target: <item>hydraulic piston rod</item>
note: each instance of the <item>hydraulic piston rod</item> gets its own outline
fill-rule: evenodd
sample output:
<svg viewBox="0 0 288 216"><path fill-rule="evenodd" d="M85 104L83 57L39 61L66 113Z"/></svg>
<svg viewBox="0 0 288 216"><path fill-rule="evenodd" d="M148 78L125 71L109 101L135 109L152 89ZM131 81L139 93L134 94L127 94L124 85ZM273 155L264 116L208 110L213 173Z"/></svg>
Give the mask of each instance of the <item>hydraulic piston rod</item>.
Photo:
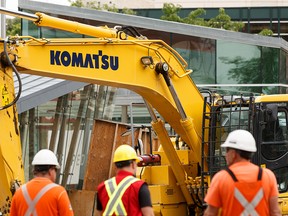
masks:
<svg viewBox="0 0 288 216"><path fill-rule="evenodd" d="M21 18L32 21L38 26L43 27L48 27L80 34L89 35L89 36L98 37L116 38L117 36L117 32L115 29L111 29L107 27L97 27L84 24L59 18L53 17L50 16L43 13L38 12L35 14L31 14L23 12L15 11L0 7L0 13Z"/></svg>
<svg viewBox="0 0 288 216"><path fill-rule="evenodd" d="M31 14L24 12L10 10L2 7L0 7L0 13L3 14L9 15L12 16L21 18L32 21L36 22L39 18L39 17L33 14Z"/></svg>

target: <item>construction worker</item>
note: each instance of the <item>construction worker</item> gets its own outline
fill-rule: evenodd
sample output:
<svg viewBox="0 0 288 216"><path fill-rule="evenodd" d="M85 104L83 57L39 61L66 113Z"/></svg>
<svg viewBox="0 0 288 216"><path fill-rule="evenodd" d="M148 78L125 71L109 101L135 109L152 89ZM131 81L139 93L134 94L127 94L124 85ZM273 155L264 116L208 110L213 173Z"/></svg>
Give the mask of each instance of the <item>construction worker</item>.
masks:
<svg viewBox="0 0 288 216"><path fill-rule="evenodd" d="M10 212L10 216L60 216L72 216L74 215L69 199L68 195L65 189L61 186L55 183L57 171L60 167L57 159L55 154L51 151L47 149L41 149L34 157L32 163L34 167L33 174L34 174L34 178L25 184L20 187L15 193L12 199L11 207Z"/></svg>
<svg viewBox="0 0 288 216"><path fill-rule="evenodd" d="M257 150L255 140L251 133L245 130L237 130L230 132L226 140L221 146L226 149L226 160L228 168L217 173L212 179L211 185L205 198L205 202L209 205L208 206L203 216L212 216L217 215L221 210L221 215L229 216L234 215L243 215L280 216L281 214L278 204L278 192L276 178L272 171L268 169L260 167L250 162L253 155Z"/></svg>
<svg viewBox="0 0 288 216"><path fill-rule="evenodd" d="M100 215L125 215L138 216L142 215L147 216L153 216L154 214L152 207L151 201L150 194L147 184L143 181L139 179L135 178L137 166L137 162L140 162L135 151L131 146L127 145L122 145L118 147L114 153L113 161L115 164L117 171L116 177L111 178L99 184L97 188L97 210Z"/></svg>

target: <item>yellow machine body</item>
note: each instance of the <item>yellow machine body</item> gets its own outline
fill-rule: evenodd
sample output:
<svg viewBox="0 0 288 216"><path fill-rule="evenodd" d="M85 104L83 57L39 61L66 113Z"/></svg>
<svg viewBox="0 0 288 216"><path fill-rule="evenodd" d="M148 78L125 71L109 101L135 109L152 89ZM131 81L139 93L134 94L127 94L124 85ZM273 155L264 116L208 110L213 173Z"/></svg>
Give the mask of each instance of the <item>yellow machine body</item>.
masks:
<svg viewBox="0 0 288 216"><path fill-rule="evenodd" d="M208 123L202 126L203 112L204 108L209 112L210 106L204 107L203 98L190 76L191 70L187 69L185 60L173 49L161 40L150 40L144 37L131 37L121 30L117 31L105 27L97 28L51 17L41 13L36 13L31 19L39 26L45 26L82 34L86 34L95 38L36 39L29 36L13 37L9 39L12 43L0 42L2 54L9 54L13 63L19 72L109 86L130 89L143 97L147 105L156 109L165 120L175 131L187 145L187 149L181 150L176 150L173 141L169 136L162 120L154 118L151 124L161 143L161 149L155 153L161 155L161 166L150 166L139 168L137 175L149 184L155 215L188 215L188 206L195 206L195 197L199 195L201 181L210 182L210 175L205 176L202 180L199 176L199 165L206 173L208 169L208 163L201 158L203 136L202 131L204 126L209 127ZM17 112L15 106L0 111L1 126L0 145L1 190L0 211L3 211L3 206L8 205L12 197L11 188L11 183L24 181L24 174L21 155L21 146L19 135ZM1 107L14 96L14 91L11 66L8 65L1 67L1 75L0 86L2 90L2 96ZM286 200L284 196L281 205L285 210ZM1 58L2 65L7 64L7 59ZM201 214L201 208L196 208L195 212ZM280 99L287 99L287 94ZM274 97L275 103L280 98ZM7 198L8 202L2 202ZM150 59L150 63L145 61ZM208 153L204 151L204 156ZM200 196L204 197L205 193Z"/></svg>
<svg viewBox="0 0 288 216"><path fill-rule="evenodd" d="M25 182L24 175L24 169L22 160L22 156L20 138L20 132L18 126L18 115L15 104L5 109L0 111L0 116L1 122L0 127L1 131L0 146L0 168L1 172L0 179L0 183L1 187L0 192L0 212L9 212L9 209L11 202L12 195L19 186ZM1 70L2 72L0 78L0 92L1 96L0 101L0 107L3 107L11 103L14 99L14 83L12 69L11 67L2 67Z"/></svg>

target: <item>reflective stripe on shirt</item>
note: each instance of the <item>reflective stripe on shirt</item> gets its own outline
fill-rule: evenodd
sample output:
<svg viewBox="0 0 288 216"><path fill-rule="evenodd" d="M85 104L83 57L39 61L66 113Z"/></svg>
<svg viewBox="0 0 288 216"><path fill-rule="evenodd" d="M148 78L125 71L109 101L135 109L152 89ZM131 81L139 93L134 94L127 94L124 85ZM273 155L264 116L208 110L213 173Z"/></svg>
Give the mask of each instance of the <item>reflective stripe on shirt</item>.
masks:
<svg viewBox="0 0 288 216"><path fill-rule="evenodd" d="M41 189L37 194L33 200L31 198L29 195L26 184L25 183L22 187L22 192L25 200L28 205L28 208L25 213L25 216L30 216L32 214L33 216L37 216L38 215L35 207L36 207L37 204L39 200L43 197L46 192L55 187L58 186L58 185L54 183L50 183Z"/></svg>
<svg viewBox="0 0 288 216"><path fill-rule="evenodd" d="M241 215L246 216L256 216L260 215L256 212L255 208L263 198L264 195L263 188L259 189L259 190L251 202L248 202L241 192L236 188L235 187L234 195L235 197L240 203L244 208L243 213L242 211Z"/></svg>
<svg viewBox="0 0 288 216"><path fill-rule="evenodd" d="M139 179L136 178L132 176L126 176L117 186L116 182L115 177L111 178L104 182L106 190L108 194L109 198L109 200L103 213L103 215L113 215L114 212L117 215L127 215L127 214L126 210L122 201L122 197L124 193L131 184L139 180Z"/></svg>
<svg viewBox="0 0 288 216"><path fill-rule="evenodd" d="M117 188L116 178L114 176L113 178L105 182L106 190L108 194L109 197L111 197L111 196L115 190L115 188ZM116 215L127 215L127 213L122 201L116 206Z"/></svg>
<svg viewBox="0 0 288 216"><path fill-rule="evenodd" d="M239 182L234 173L228 168L226 169L227 171L230 175L235 183L234 194L235 199L236 199L243 208L242 212L240 214L240 212L238 213L242 216L259 216L259 214L255 209L264 197L264 191L262 185L262 169L260 166L257 178L257 182L252 183L244 182ZM240 190L245 191L244 189L246 189L249 184L254 185L252 192L253 191L255 191L254 196L249 198L251 201L248 200Z"/></svg>

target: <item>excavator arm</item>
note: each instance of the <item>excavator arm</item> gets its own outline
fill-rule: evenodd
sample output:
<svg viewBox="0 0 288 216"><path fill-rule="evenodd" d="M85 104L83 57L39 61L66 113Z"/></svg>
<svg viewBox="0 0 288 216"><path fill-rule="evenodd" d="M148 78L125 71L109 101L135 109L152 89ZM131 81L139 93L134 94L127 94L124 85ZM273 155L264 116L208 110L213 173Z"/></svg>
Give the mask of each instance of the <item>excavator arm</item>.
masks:
<svg viewBox="0 0 288 216"><path fill-rule="evenodd" d="M130 89L140 95L160 113L164 118L189 145L194 149L193 144L189 140L179 120L190 117L201 123L201 111L202 97L190 77L186 75L179 77L187 72L182 65L170 50L172 49L160 41L146 40L122 41L115 39L48 39L41 41L25 41L25 44L21 44L21 41L17 42L18 46L13 46L13 53L16 56L15 65L21 73L25 73L84 82ZM174 99L169 89L172 84L178 99ZM184 115L178 110L176 103L181 103ZM169 67L167 74L162 75L162 67ZM150 59L151 63L145 66L141 60ZM201 124L195 124L198 125L197 131L199 131ZM169 79L168 84L165 79Z"/></svg>
<svg viewBox="0 0 288 216"><path fill-rule="evenodd" d="M141 95L145 101L152 114L152 126L158 135L163 148L167 156L178 183L188 204L194 204L186 186L187 175L176 153L164 126L164 122L153 115L153 109L157 110L164 119L188 145L191 149L190 153L195 162L201 164L201 141L203 98L189 75L192 71L186 69L187 63L176 51L161 40L150 40L136 32L134 35L130 35L122 28L95 27L56 18L40 13L33 15L20 12L13 12L1 9L2 13L18 16L31 20L38 26L45 26L91 36L94 38L35 39L29 36L16 36L0 42L2 73L4 77L8 76L12 84L12 63L20 73L24 73L83 82L129 89ZM21 151L18 133L18 137L15 142L1 143L0 155L6 163L1 165L6 169L6 186L15 180L13 176L8 175L8 169L14 161L10 151L11 161L4 159L4 152L8 145L17 149L17 154L21 161ZM10 109L14 116L15 129L16 131L17 113L14 104ZM11 84L7 92L15 92ZM4 127L1 134L8 133ZM12 122L10 118L4 122ZM22 177L23 168L19 173ZM2 109L1 113L8 112ZM3 86L5 82L3 77Z"/></svg>

